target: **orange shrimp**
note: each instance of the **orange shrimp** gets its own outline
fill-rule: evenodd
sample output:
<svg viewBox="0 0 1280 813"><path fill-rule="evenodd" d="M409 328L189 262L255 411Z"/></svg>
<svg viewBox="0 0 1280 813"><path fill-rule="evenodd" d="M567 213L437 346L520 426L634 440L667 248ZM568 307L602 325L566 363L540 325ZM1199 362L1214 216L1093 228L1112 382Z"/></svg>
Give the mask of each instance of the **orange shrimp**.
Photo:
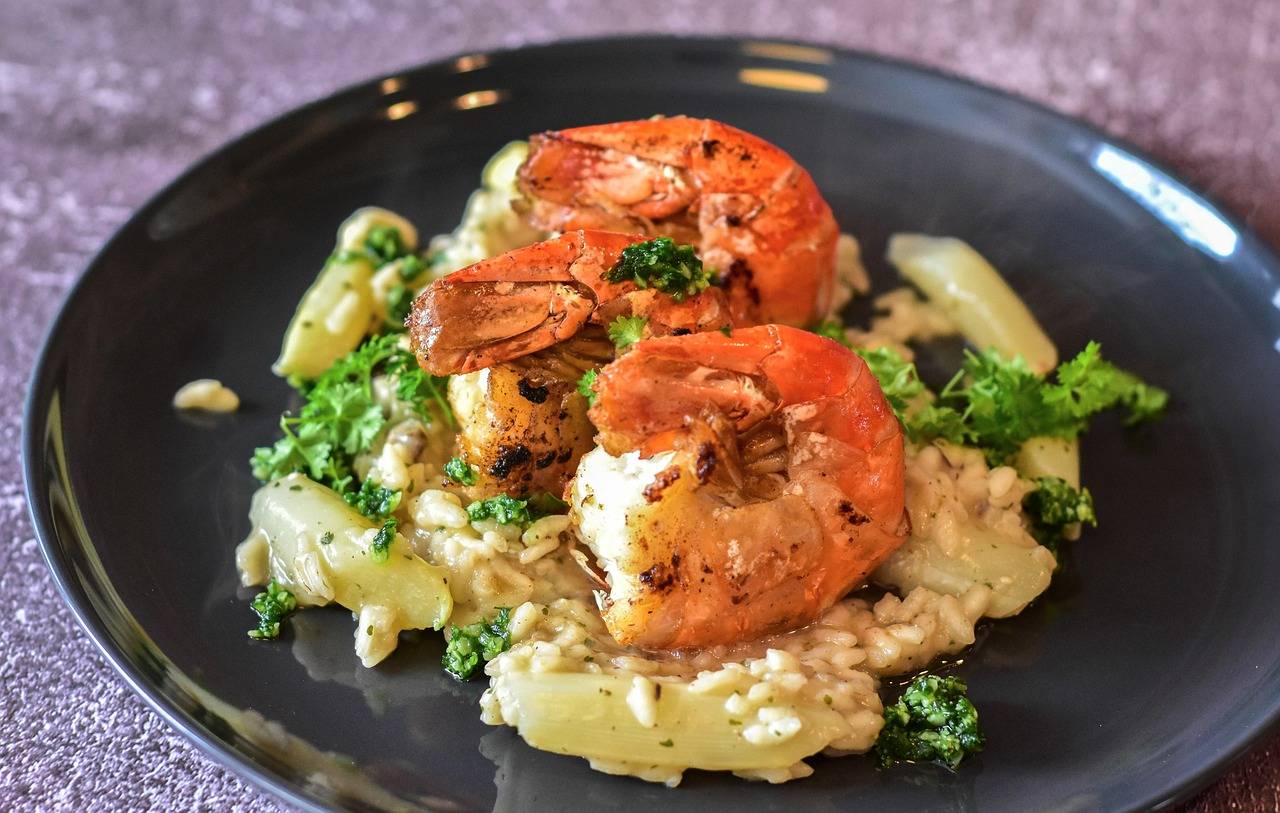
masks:
<svg viewBox="0 0 1280 813"><path fill-rule="evenodd" d="M436 280L416 300L407 326L421 366L436 376L470 372L538 351L571 338L590 323L605 324L621 314L647 317L646 333L653 335L714 329L730 325L728 309L720 289L710 288L680 301L652 289L640 289L633 281L609 282L606 277L627 246L650 239L639 235L580 229L488 259Z"/></svg>
<svg viewBox="0 0 1280 813"><path fill-rule="evenodd" d="M826 316L831 305L836 279L835 250L838 228L831 211L809 174L781 149L763 139L717 121L676 116L551 131L530 137L530 152L518 175L520 188L532 202L527 215L533 225L550 230L597 228L665 235L697 246L703 261L721 272L737 324L780 323L804 327Z"/></svg>
<svg viewBox="0 0 1280 813"><path fill-rule="evenodd" d="M584 456L569 490L575 523L606 577L610 593L602 602L605 622L618 642L656 650L727 645L809 623L859 584L906 539L902 430L872 373L857 355L831 340L795 328L769 325L732 331L646 340L600 371L595 387L597 399L590 412L601 446Z"/></svg>

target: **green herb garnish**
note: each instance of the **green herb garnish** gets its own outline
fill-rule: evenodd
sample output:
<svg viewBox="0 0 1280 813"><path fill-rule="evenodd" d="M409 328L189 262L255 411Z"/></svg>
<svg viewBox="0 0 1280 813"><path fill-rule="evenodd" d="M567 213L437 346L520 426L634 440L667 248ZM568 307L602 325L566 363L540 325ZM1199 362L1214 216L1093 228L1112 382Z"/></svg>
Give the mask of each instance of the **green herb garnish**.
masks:
<svg viewBox="0 0 1280 813"><path fill-rule="evenodd" d="M482 661L487 662L510 648L510 633L508 628L510 620L510 608L498 608L493 619L476 622L465 627L450 626L449 639L442 661L445 671L460 680L467 680L475 673Z"/></svg>
<svg viewBox="0 0 1280 813"><path fill-rule="evenodd" d="M846 347L852 348L852 344L848 339L846 334L844 325L839 321L834 319L826 319L816 325L811 331L817 334L834 340Z"/></svg>
<svg viewBox="0 0 1280 813"><path fill-rule="evenodd" d="M640 316L619 316L610 323L607 328L607 334L609 338L615 345L616 349L620 352L626 349L643 338L644 330L648 322L647 318Z"/></svg>
<svg viewBox="0 0 1280 813"><path fill-rule="evenodd" d="M857 351L875 374L889 402L913 441L940 439L982 448L993 465L1006 462L1028 438L1046 436L1073 439L1083 432L1093 414L1118 406L1127 409L1129 424L1159 416L1167 404L1168 393L1147 384L1102 359L1099 345L1092 341L1075 358L1059 366L1052 379L1032 372L1022 358L1007 360L991 349L979 355L968 351L962 369L931 403L914 365L889 348Z"/></svg>
<svg viewBox="0 0 1280 813"><path fill-rule="evenodd" d="M1023 499L1024 514L1031 520L1031 532L1040 544L1048 548L1057 555L1067 527L1074 524L1098 525L1091 495L1087 488L1075 489L1059 477L1040 477L1035 479L1036 489L1028 493Z"/></svg>
<svg viewBox="0 0 1280 813"><path fill-rule="evenodd" d="M369 548L371 557L374 561L383 562L388 559L390 547L394 543L398 521L392 518L386 520L373 537Z"/></svg>
<svg viewBox="0 0 1280 813"><path fill-rule="evenodd" d="M464 486L474 486L477 481L477 475L470 465L460 458L454 457L445 463L443 469L443 473L454 482Z"/></svg>
<svg viewBox="0 0 1280 813"><path fill-rule="evenodd" d="M249 606L260 617L257 628L248 631L249 637L260 640L271 639L278 637L282 620L297 609L296 599L290 591L280 586L275 580L271 580L264 591L257 594Z"/></svg>
<svg viewBox="0 0 1280 813"><path fill-rule="evenodd" d="M670 295L678 303L716 283L716 275L704 266L690 245L676 244L670 237L660 237L631 245L623 249L619 262L605 275L609 282L617 283L630 280L641 288L652 288Z"/></svg>
<svg viewBox="0 0 1280 813"><path fill-rule="evenodd" d="M884 710L885 724L874 746L881 766L888 767L897 762L933 762L955 769L966 756L982 751L985 738L978 724L978 712L966 696L967 685L957 678L921 675L911 682L899 701Z"/></svg>
<svg viewBox="0 0 1280 813"><path fill-rule="evenodd" d="M282 415L280 425L283 435L273 446L257 448L251 461L254 476L264 482L298 471L342 494L352 488L352 464L356 455L369 450L387 423L382 408L374 399L372 379L379 370L397 378L397 396L410 403L424 421L430 422L433 416L427 404L433 403L449 423L454 421L443 392L448 378L431 376L420 370L412 353L402 348L396 334L373 337L353 352L341 358L314 381L291 381L306 400L296 416Z"/></svg>
<svg viewBox="0 0 1280 813"><path fill-rule="evenodd" d="M381 264L389 263L407 254L408 250L398 228L389 226L376 226L369 230L363 246L374 259Z"/></svg>
<svg viewBox="0 0 1280 813"><path fill-rule="evenodd" d="M370 478L362 482L361 487L358 491L350 492L343 495L347 503L355 508L365 516L376 521L381 521L390 515L399 505L402 497L402 492L385 488Z"/></svg>
<svg viewBox="0 0 1280 813"><path fill-rule="evenodd" d="M472 502L466 509L471 521L476 522L491 518L500 524L528 524L533 518L528 507L528 501L513 498L506 494L501 494L487 499Z"/></svg>
<svg viewBox="0 0 1280 813"><path fill-rule="evenodd" d="M387 324L389 329L396 331L403 331L412 308L414 300L414 293L403 284L395 284L387 291L387 307L388 311Z"/></svg>
<svg viewBox="0 0 1280 813"><path fill-rule="evenodd" d="M577 392L583 396L587 401L589 406L594 406L597 396L594 386L598 376L598 370L593 368L587 371L582 375L577 384Z"/></svg>

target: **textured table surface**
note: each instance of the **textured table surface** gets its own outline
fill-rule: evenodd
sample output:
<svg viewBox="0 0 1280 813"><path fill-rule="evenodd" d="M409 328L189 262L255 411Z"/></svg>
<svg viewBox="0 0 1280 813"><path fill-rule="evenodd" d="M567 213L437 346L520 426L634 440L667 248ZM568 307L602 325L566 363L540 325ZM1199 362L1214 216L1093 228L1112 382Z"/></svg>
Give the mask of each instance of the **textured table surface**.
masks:
<svg viewBox="0 0 1280 813"><path fill-rule="evenodd" d="M378 3L371 0L153 0L11 0L0 4L0 810L277 810L283 807L203 756L136 699L101 658L62 604L40 558L22 494L19 455L21 400L42 334L66 290L92 254L131 211L191 162L237 133L350 82L457 52L572 36L625 32L727 33L800 38L875 51L930 64L1028 96L1134 141L1183 173L1277 245L1280 236L1280 2L1265 0L1041 3L1037 1L927 3L904 0L766 2L623 0L578 5L568 0L484 0ZM1280 810L1280 738L1263 744L1188 807L1194 811Z"/></svg>

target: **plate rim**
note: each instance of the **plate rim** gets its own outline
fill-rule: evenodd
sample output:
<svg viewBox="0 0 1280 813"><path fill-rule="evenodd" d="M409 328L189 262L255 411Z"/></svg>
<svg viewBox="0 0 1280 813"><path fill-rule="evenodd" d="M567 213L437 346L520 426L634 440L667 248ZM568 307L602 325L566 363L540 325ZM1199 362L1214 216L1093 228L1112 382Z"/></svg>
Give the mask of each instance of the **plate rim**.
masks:
<svg viewBox="0 0 1280 813"><path fill-rule="evenodd" d="M121 239L192 178L259 135L323 108L359 98L389 78L432 72L462 57L481 55L494 59L539 52L550 55L582 46L612 45L628 48L668 48L676 46L739 51L745 43L763 43L823 49L840 61L861 62L948 83L1024 109L1081 133L1096 142L1117 146L1182 186L1193 198L1206 205L1238 234L1241 248L1257 256L1272 279L1280 284L1280 256L1272 245L1219 200L1128 139L1108 133L1099 126L1016 92L989 85L946 69L880 53L815 40L737 35L711 36L647 33L643 34L542 39L505 47L463 50L429 61L412 63L345 84L277 114L204 151L135 208L85 264L63 296L40 341L23 406L20 448L27 511L44 561L59 596L92 643L130 690L174 729L220 767L262 791L311 812L333 809L295 784L213 734L129 663L91 603L61 550L63 545L49 510L50 482L57 472L44 465L49 397L57 389L51 381L51 359L68 325L67 313L103 260ZM1280 730L1280 697L1276 697L1267 713L1239 732L1229 746L1178 781L1134 803L1128 810L1166 809L1207 788L1270 733ZM75 534L69 539L78 547L93 547L93 539Z"/></svg>

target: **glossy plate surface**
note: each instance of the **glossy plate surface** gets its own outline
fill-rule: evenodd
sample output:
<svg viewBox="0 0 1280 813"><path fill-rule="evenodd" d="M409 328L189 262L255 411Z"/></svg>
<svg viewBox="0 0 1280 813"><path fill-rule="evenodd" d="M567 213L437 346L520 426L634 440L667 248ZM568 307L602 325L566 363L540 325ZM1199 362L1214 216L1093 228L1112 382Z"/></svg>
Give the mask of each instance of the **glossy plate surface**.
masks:
<svg viewBox="0 0 1280 813"><path fill-rule="evenodd" d="M571 43L451 60L361 85L282 117L204 160L144 207L94 260L53 327L30 392L25 443L29 496L45 552L61 588L87 629L129 682L171 721L220 759L300 804L365 809L709 809L1026 810L1125 809L1159 804L1202 785L1270 725L1280 703L1280 560L1279 263L1258 240L1132 149L1042 108L952 78L865 56L778 43L641 39ZM248 642L251 616L233 569L232 547L247 531L251 450L270 441L290 390L268 370L295 303L329 253L336 225L357 206L376 203L406 214L427 235L452 228L487 156L503 143L541 129L648 116L658 112L714 117L752 131L786 148L813 173L845 229L857 234L881 290L894 283L881 258L889 232L907 230L962 236L1002 269L1067 355L1098 338L1111 359L1174 392L1174 408L1156 428L1132 435L1107 416L1084 439L1084 469L1103 527L1086 535L1049 596L1016 620L995 624L962 668L990 738L987 751L954 775L924 767L878 773L867 759L815 759L815 777L776 788L692 771L679 791L593 772L581 760L534 752L509 730L488 728L477 719L481 683L458 685L439 671L440 636L419 635L376 670L363 670L351 652L351 617L339 610L300 613L281 643ZM245 403L234 417L182 415L169 406L175 388L196 377L220 377Z"/></svg>

